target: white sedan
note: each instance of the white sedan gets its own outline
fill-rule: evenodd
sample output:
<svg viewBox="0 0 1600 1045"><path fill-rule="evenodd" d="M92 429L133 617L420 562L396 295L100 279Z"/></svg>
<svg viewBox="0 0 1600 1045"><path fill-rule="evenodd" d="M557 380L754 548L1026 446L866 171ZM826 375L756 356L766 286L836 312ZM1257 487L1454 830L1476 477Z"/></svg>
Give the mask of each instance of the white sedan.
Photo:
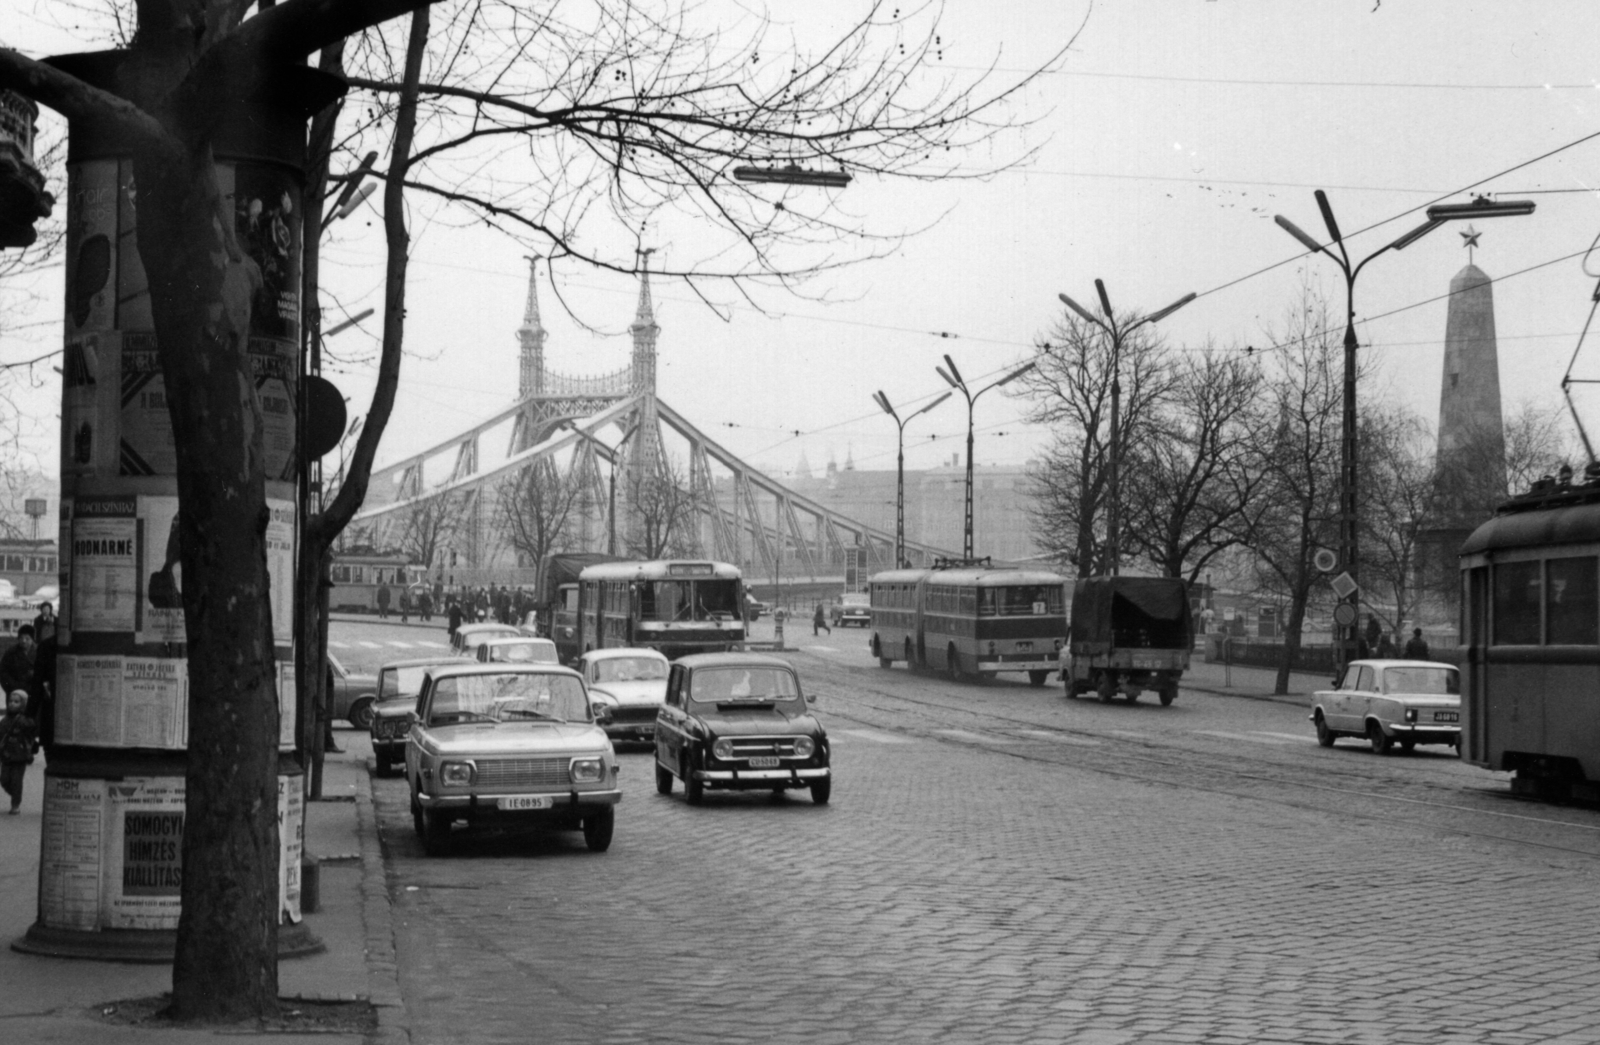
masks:
<svg viewBox="0 0 1600 1045"><path fill-rule="evenodd" d="M668 658L655 650L639 648L608 648L587 652L579 659L578 670L588 685L591 701L606 711L601 723L613 742L653 743L657 715L665 700L669 665Z"/></svg>
<svg viewBox="0 0 1600 1045"><path fill-rule="evenodd" d="M1386 754L1397 743L1408 753L1418 744L1460 745L1460 720L1459 671L1452 665L1426 660L1356 660L1348 666L1336 689L1316 691L1310 716L1320 745L1330 748L1340 736L1365 737L1375 753Z"/></svg>

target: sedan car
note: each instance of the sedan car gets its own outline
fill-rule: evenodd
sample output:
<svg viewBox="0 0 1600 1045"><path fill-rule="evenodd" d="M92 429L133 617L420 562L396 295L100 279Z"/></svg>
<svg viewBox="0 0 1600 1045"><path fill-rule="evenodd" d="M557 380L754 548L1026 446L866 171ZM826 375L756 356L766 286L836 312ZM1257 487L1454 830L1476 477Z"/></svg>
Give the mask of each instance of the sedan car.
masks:
<svg viewBox="0 0 1600 1045"><path fill-rule="evenodd" d="M327 658L332 704L331 718L344 719L357 729L368 729L371 723L373 709L376 699L376 681L375 676L351 673L330 651Z"/></svg>
<svg viewBox="0 0 1600 1045"><path fill-rule="evenodd" d="M1458 668L1448 664L1414 660L1375 659L1352 661L1334 689L1315 692L1310 717L1321 745L1330 748L1340 736L1365 737L1375 753L1388 753L1397 742L1408 753L1418 744L1448 744L1460 748L1460 697Z"/></svg>
<svg viewBox="0 0 1600 1045"><path fill-rule="evenodd" d="M559 657L554 642L548 639L527 636L507 637L495 636L477 645L476 658L479 663L537 663L560 664Z"/></svg>
<svg viewBox="0 0 1600 1045"><path fill-rule="evenodd" d="M579 660L578 669L588 685L591 701L606 708L610 720L604 728L614 743L631 742L653 743L657 716L664 702L670 665L666 657L653 649L609 648L585 653Z"/></svg>
<svg viewBox="0 0 1600 1045"><path fill-rule="evenodd" d="M841 627L853 624L864 628L871 627L871 617L870 596L866 593L845 593L840 603L834 605L832 609L832 625Z"/></svg>
<svg viewBox="0 0 1600 1045"><path fill-rule="evenodd" d="M665 698L655 728L655 772L658 794L670 794L675 777L683 781L687 802L699 805L706 789L781 791L808 787L815 804L827 804L831 795L830 747L825 731L811 711L793 667L781 658L745 653L687 655L672 664Z"/></svg>
<svg viewBox="0 0 1600 1045"><path fill-rule="evenodd" d="M406 773L415 830L428 854L438 854L449 847L453 822L462 821L468 826L526 826L581 830L590 851L604 852L612 841L615 805L621 800L613 747L594 716L583 680L575 671L555 665L458 664L429 670L412 716L405 752Z"/></svg>
<svg viewBox="0 0 1600 1045"><path fill-rule="evenodd" d="M451 650L461 656L475 659L477 646L488 639L496 637L522 637L522 633L514 626L492 623L478 623L460 626L451 640Z"/></svg>
<svg viewBox="0 0 1600 1045"><path fill-rule="evenodd" d="M442 666L461 664L460 658L440 656L391 662L382 666L379 671L376 690L377 702L373 707L369 732L374 752L377 776L388 776L395 765L403 763L405 747L413 713L428 670Z"/></svg>

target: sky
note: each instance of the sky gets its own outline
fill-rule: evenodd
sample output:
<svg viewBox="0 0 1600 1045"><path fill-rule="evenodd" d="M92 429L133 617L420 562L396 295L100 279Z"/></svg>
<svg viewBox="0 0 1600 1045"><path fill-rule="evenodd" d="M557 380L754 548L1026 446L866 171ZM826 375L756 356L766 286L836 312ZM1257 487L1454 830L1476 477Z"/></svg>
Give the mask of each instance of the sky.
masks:
<svg viewBox="0 0 1600 1045"><path fill-rule="evenodd" d="M1029 126L963 163L981 169L1036 148L1031 164L986 180L927 184L858 179L837 202L888 233L932 225L891 256L815 280L802 298L763 297L766 312L736 307L724 321L673 280L655 282L660 397L729 449L773 476L790 472L803 453L814 469L851 457L858 468L893 468L896 429L870 396L914 404L946 389L934 368L948 352L973 381L1025 362L1062 310L1061 291L1089 305L1102 278L1116 308L1151 312L1192 291L1200 297L1159 325L1172 348L1264 346L1308 274L1341 312L1344 280L1333 260L1305 253L1272 219L1280 213L1321 239L1314 189L1324 189L1359 260L1420 223L1426 204L1469 201L1473 192L1537 202L1533 217L1480 221L1472 261L1493 277L1505 406L1562 410L1560 383L1588 317L1600 262L1584 258L1600 230L1596 183L1600 165L1600 7L1588 1L1514 5L1447 0L990 0L945 11L943 60L956 73L993 66L1013 75L1038 66L1078 31L1066 61L1023 95L1012 115ZM423 220L414 230L407 361L379 464L426 449L514 400L528 248L489 233ZM1359 337L1375 371L1361 389L1437 419L1449 279L1469 260L1458 225L1446 225L1402 252L1384 254L1365 268L1354 290ZM566 267L555 278L577 317L566 314L547 281L540 288L550 367L571 374L602 374L626 364L637 283L627 277ZM370 206L350 219L329 259L329 287L348 311L381 306L381 221ZM992 392L976 405L978 465L1020 466L1047 446L1049 433L1025 422L1027 404ZM0 293L39 295L40 305L0 337L0 361L30 358L59 346L60 269ZM104 45L60 24L45 0L22 0L0 26L0 37L34 55ZM907 427L907 468L935 467L963 449L967 416L958 396ZM20 391L28 445L53 472L59 377L41 369L37 388ZM776 23L819 36L863 4L818 0L768 5ZM335 338L339 355L374 358L380 326L373 319ZM372 368L355 362L330 375L362 414ZM1600 378L1600 348L1579 351L1573 376ZM1575 394L1587 424L1600 429L1600 391ZM667 260L685 243L659 243Z"/></svg>

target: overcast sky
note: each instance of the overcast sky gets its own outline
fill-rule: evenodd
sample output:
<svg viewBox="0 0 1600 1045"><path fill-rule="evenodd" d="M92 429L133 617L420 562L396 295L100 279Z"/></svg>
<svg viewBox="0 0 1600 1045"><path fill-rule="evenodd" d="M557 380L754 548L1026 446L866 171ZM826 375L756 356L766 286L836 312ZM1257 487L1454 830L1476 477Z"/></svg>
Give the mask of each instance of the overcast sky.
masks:
<svg viewBox="0 0 1600 1045"><path fill-rule="evenodd" d="M1341 311L1343 278L1329 258L1310 257L1271 220L1279 212L1316 235L1322 229L1312 190L1324 187L1359 258L1421 222L1420 209L1441 197L1466 203L1469 190L1538 201L1534 217L1485 221L1474 261L1493 278L1506 407L1528 400L1558 410L1561 378L1587 316L1600 262L1582 263L1600 225L1594 188L1600 163L1599 7L1590 0L1516 5L1445 0L1166 0L985 0L948 11L943 61L959 71L994 64L1017 73L1037 65L1083 25L1066 65L1027 94L1015 114L1033 127L972 162L982 166L1037 145L1036 162L983 183L853 183L838 202L890 232L945 217L898 253L808 287L831 302L768 298L773 315L737 308L725 323L670 280L655 284L662 398L749 462L781 475L804 453L815 468L851 453L859 467L894 467L894 426L870 402L876 388L900 404L944 390L933 366L948 351L970 378L1023 362L1059 312L1058 291L1091 304L1098 276L1117 307L1152 311L1191 291L1201 298L1160 325L1173 347L1264 345L1308 269ZM405 374L381 460L413 453L511 402L517 383L517 340L526 290L525 246L431 222L415 229ZM1378 371L1362 394L1391 396L1436 419L1448 283L1468 259L1458 227L1448 225L1408 249L1374 260L1357 283L1356 311ZM552 367L574 374L609 372L626 363L637 285L627 278L569 268L557 272L565 298L606 337L584 332L541 286ZM350 222L328 278L348 309L381 306L380 222L371 208ZM1021 422L1023 406L994 392L978 403L978 463L1019 465L1043 447L1046 434ZM9 9L0 36L36 55L104 45L42 20L50 4L26 0ZM953 399L908 429L908 468L930 467L962 448L965 406ZM59 268L38 286L48 300L19 327L0 334L0 359L24 359L56 346L61 282ZM54 472L57 376L24 401L40 420L29 443ZM808 26L861 8L842 0L772 4L773 18ZM339 350L373 355L379 324L338 335ZM333 378L360 405L370 376L360 366ZM1584 348L1576 375L1600 378L1600 350ZM1591 427L1600 426L1600 393L1580 399Z"/></svg>

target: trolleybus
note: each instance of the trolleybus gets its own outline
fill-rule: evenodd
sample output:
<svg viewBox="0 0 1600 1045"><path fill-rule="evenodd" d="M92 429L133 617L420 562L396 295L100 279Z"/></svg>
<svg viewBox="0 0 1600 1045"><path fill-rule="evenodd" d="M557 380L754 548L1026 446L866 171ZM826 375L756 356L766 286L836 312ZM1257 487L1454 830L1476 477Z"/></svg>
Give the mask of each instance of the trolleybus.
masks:
<svg viewBox="0 0 1600 1045"><path fill-rule="evenodd" d="M1462 760L1486 769L1512 772L1514 792L1556 798L1600 801L1600 573L1600 480L1573 486L1542 480L1531 492L1508 501L1467 539L1460 550L1462 590Z"/></svg>
<svg viewBox="0 0 1600 1045"><path fill-rule="evenodd" d="M932 569L890 570L869 578L872 618L871 650L884 668L903 660L910 666L943 670L953 678L966 674L990 676L1000 672L1026 672L1032 685L1042 686L1055 669L1067 632L1064 577L1048 571L996 568L986 565L937 566Z"/></svg>
<svg viewBox="0 0 1600 1045"><path fill-rule="evenodd" d="M578 578L577 648L583 653L596 649L626 647L654 649L671 658L698 652L723 652L745 642L742 581L739 569L729 564L700 560L660 560L598 564L584 568Z"/></svg>
<svg viewBox="0 0 1600 1045"><path fill-rule="evenodd" d="M401 588L422 581L424 572L421 568L412 566L409 557L400 553L381 553L369 551L347 551L334 553L329 576L333 584L329 601L331 609L355 612L377 612L377 589L386 584L391 590L391 612L398 614Z"/></svg>

